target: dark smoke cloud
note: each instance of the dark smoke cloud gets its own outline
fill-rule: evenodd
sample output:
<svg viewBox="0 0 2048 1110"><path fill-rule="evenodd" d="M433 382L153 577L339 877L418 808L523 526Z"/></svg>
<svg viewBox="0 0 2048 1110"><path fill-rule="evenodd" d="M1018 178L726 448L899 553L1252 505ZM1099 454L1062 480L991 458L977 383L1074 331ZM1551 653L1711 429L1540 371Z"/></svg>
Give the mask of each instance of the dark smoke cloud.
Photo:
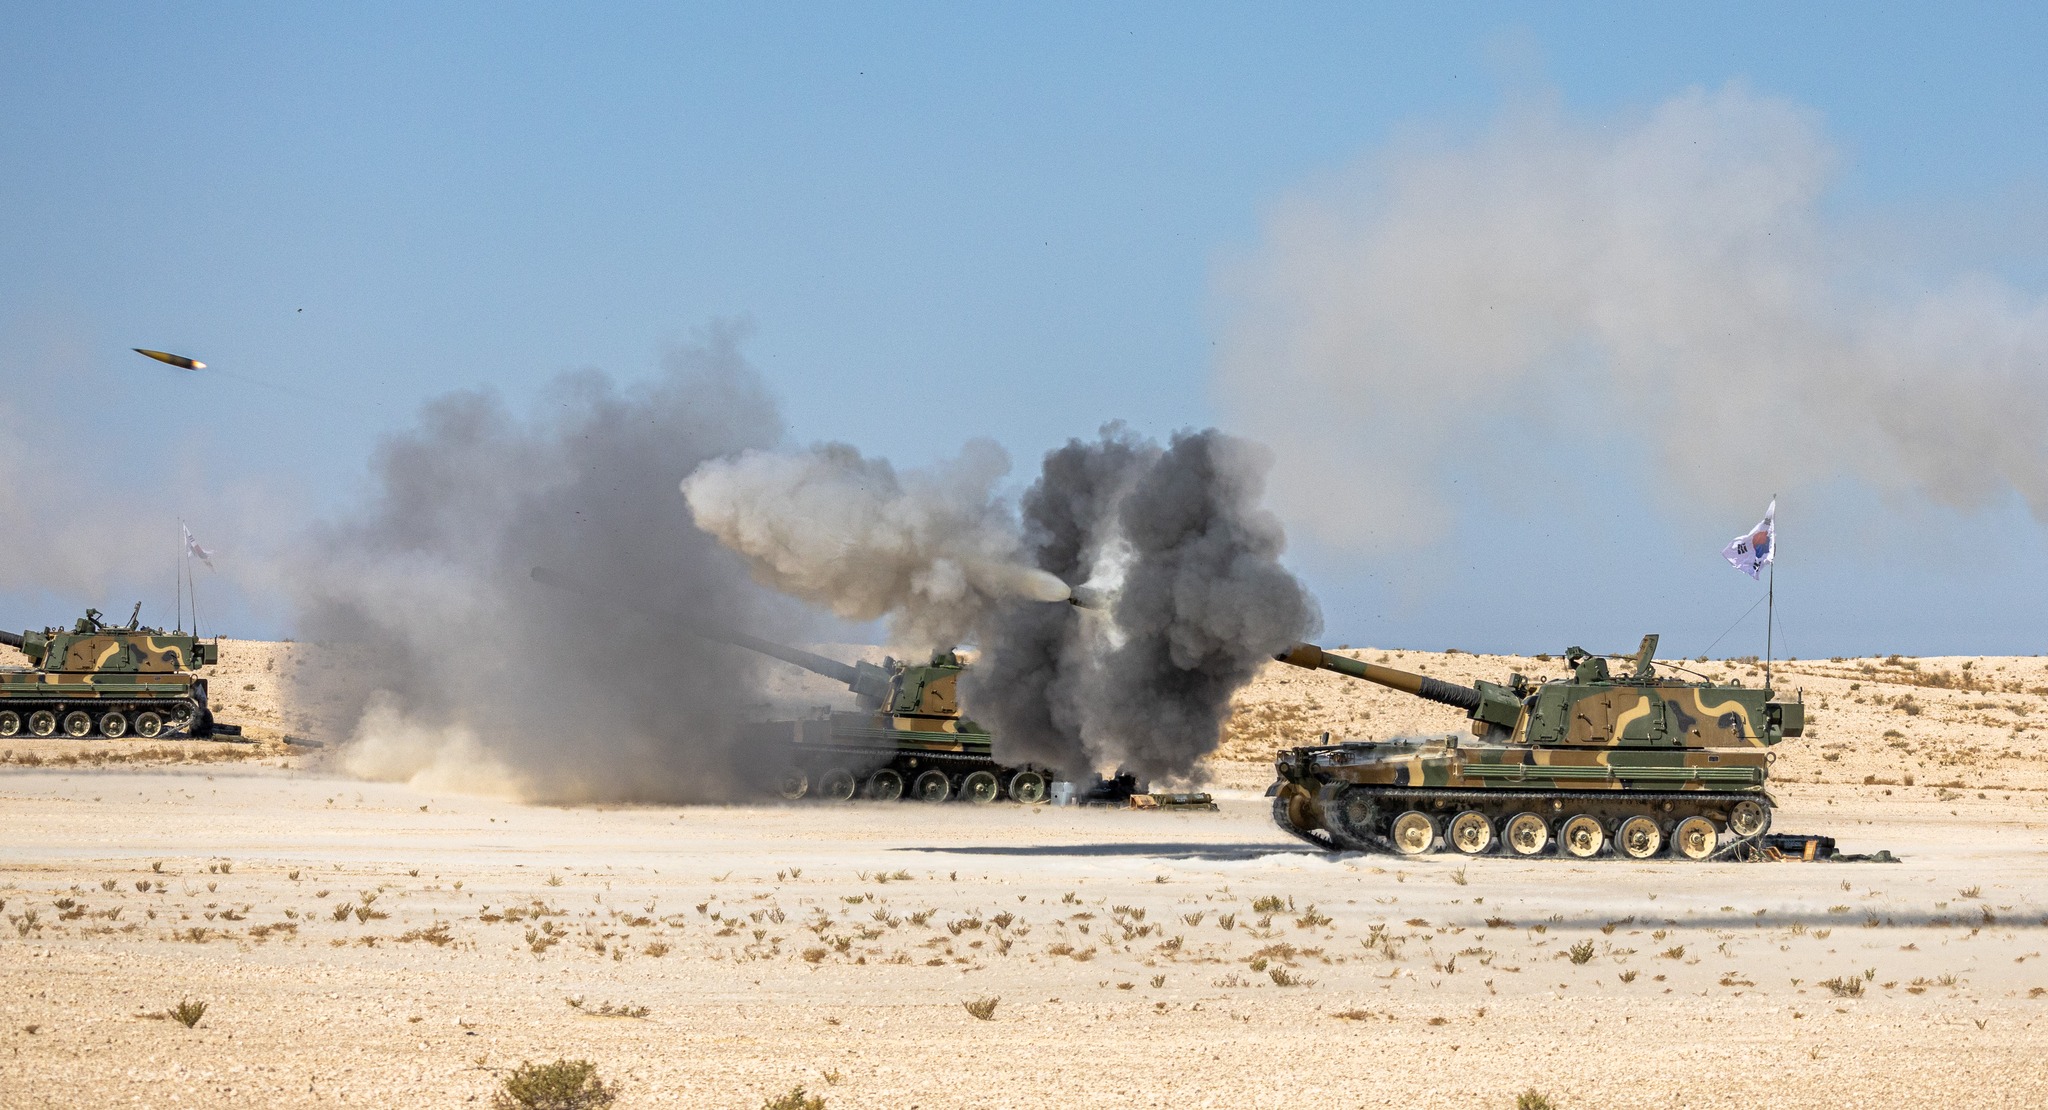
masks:
<svg viewBox="0 0 2048 1110"><path fill-rule="evenodd" d="M1269 458L1262 448L1213 430L1175 435L1165 452L1112 428L1096 443L1073 442L1047 456L1044 474L1024 500L1042 567L1071 581L1091 577L1116 583L1117 593L1105 628L1091 614L1060 607L1009 607L985 638L981 670L968 687L969 708L996 733L999 758L1049 762L1067 773L1119 767L1145 777L1185 778L1219 742L1233 696L1273 654L1318 629L1318 610L1299 581L1279 563L1285 536L1277 518L1260 506Z"/></svg>
<svg viewBox="0 0 2048 1110"><path fill-rule="evenodd" d="M763 599L738 560L693 525L675 483L708 459L775 443L780 425L775 405L737 351L728 328L670 357L654 380L621 388L597 372L566 375L553 384L534 418L518 419L490 393L452 393L427 404L415 429L386 439L373 459L374 495L355 515L318 529L298 567L300 627L305 637L338 647L339 658L310 676L304 697L333 705L331 727L349 739L341 760L357 774L548 800L694 800L727 795L737 776L732 735L754 681L752 658L663 625L543 588L528 579L534 565L559 568L609 594L690 618L748 627L759 623Z"/></svg>
<svg viewBox="0 0 2048 1110"><path fill-rule="evenodd" d="M977 667L965 673L963 694L980 724L993 730L1004 761L1050 766L1071 775L1085 774L1097 761L1081 740L1085 720L1084 689L1091 681L1100 632L1091 616L1064 605L1013 603L994 615L981 639L982 655ZM1113 424L1093 443L1076 439L1046 455L1042 475L1021 500L1026 542L1039 567L1073 587L1098 577L1113 538L1116 508L1142 469L1157 460L1160 449Z"/></svg>

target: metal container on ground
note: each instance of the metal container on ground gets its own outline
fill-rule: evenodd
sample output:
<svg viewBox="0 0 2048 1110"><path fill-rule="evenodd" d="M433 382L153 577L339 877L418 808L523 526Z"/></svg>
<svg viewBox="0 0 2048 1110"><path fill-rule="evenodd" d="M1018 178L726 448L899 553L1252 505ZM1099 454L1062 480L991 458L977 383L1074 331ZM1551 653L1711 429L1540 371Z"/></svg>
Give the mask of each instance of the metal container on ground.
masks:
<svg viewBox="0 0 2048 1110"><path fill-rule="evenodd" d="M1770 689L1658 675L1655 635L1645 637L1628 674L1613 674L1606 659L1574 646L1565 655L1570 677L1537 683L1515 673L1505 685L1483 682L1465 686L1357 660L1304 643L1276 657L1294 666L1334 671L1466 711L1473 736L1326 744L1288 749L1277 758L1272 812L1279 827L1321 848L1416 855L1442 851L1471 855L1708 859L1727 858L1757 847L1769 829L1774 802L1765 790L1773 745L1804 732L1804 702L1775 700Z"/></svg>

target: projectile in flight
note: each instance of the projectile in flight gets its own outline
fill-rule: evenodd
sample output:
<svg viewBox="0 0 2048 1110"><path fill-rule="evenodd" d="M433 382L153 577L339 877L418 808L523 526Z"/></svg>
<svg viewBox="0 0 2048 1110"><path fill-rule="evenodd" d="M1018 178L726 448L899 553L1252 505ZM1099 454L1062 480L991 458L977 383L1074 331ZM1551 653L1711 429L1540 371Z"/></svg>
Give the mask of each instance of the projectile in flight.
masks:
<svg viewBox="0 0 2048 1110"><path fill-rule="evenodd" d="M204 369L206 364L184 356L153 350L135 348L136 352L164 363L187 370L195 370Z"/></svg>

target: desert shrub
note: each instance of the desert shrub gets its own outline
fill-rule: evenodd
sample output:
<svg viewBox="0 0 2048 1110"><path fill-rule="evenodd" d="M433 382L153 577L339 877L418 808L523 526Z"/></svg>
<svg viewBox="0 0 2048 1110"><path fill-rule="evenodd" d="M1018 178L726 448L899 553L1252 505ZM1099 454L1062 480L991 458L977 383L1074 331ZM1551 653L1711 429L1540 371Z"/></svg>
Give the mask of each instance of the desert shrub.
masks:
<svg viewBox="0 0 2048 1110"><path fill-rule="evenodd" d="M1819 985L1827 989L1836 997L1861 997L1864 992L1864 979L1854 976L1832 978L1822 981Z"/></svg>
<svg viewBox="0 0 2048 1110"><path fill-rule="evenodd" d="M206 1001L195 1001L182 998L179 1003L165 1011L167 1016L188 1028L194 1028L203 1017L209 1005Z"/></svg>
<svg viewBox="0 0 2048 1110"><path fill-rule="evenodd" d="M980 1020L991 1020L999 1002L999 997L990 996L963 1002L963 1006L972 1016Z"/></svg>
<svg viewBox="0 0 2048 1110"><path fill-rule="evenodd" d="M1529 1088L1516 1097L1516 1110L1557 1110L1555 1102L1548 1096L1538 1092L1533 1088Z"/></svg>
<svg viewBox="0 0 2048 1110"><path fill-rule="evenodd" d="M612 1105L618 1094L617 1086L608 1086L597 1076L595 1065L587 1060L559 1059L549 1064L533 1064L524 1062L503 1080L493 1100L494 1110L595 1110Z"/></svg>
<svg viewBox="0 0 2048 1110"><path fill-rule="evenodd" d="M761 1110L825 1110L826 1102L822 1096L807 1096L803 1086L798 1086L780 1097L764 1100Z"/></svg>
<svg viewBox="0 0 2048 1110"><path fill-rule="evenodd" d="M1568 953L1570 962L1576 965L1582 965L1590 961L1594 955L1594 943L1589 940L1585 940L1571 946Z"/></svg>

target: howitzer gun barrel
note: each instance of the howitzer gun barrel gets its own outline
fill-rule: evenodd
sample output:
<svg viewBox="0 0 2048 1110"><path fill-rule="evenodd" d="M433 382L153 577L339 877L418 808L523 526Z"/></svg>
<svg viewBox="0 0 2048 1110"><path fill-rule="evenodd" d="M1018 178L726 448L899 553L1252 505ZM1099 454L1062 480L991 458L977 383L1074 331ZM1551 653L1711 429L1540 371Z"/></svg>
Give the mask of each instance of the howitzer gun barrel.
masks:
<svg viewBox="0 0 2048 1110"><path fill-rule="evenodd" d="M23 647L24 639L21 635L5 632L0 632L0 644L18 649Z"/></svg>
<svg viewBox="0 0 2048 1110"><path fill-rule="evenodd" d="M1479 689L1452 683L1331 653L1314 644L1299 643L1274 657L1281 662L1307 669L1323 669L1372 682L1428 700L1475 712L1483 702Z"/></svg>
<svg viewBox="0 0 2048 1110"><path fill-rule="evenodd" d="M842 683L859 693L864 685L860 671L855 667L821 655L751 636L737 630L671 613L658 614L675 622L694 635L744 648L783 661ZM534 567L530 573L534 581L591 599L608 607L638 611L624 602L567 575L542 567Z"/></svg>

